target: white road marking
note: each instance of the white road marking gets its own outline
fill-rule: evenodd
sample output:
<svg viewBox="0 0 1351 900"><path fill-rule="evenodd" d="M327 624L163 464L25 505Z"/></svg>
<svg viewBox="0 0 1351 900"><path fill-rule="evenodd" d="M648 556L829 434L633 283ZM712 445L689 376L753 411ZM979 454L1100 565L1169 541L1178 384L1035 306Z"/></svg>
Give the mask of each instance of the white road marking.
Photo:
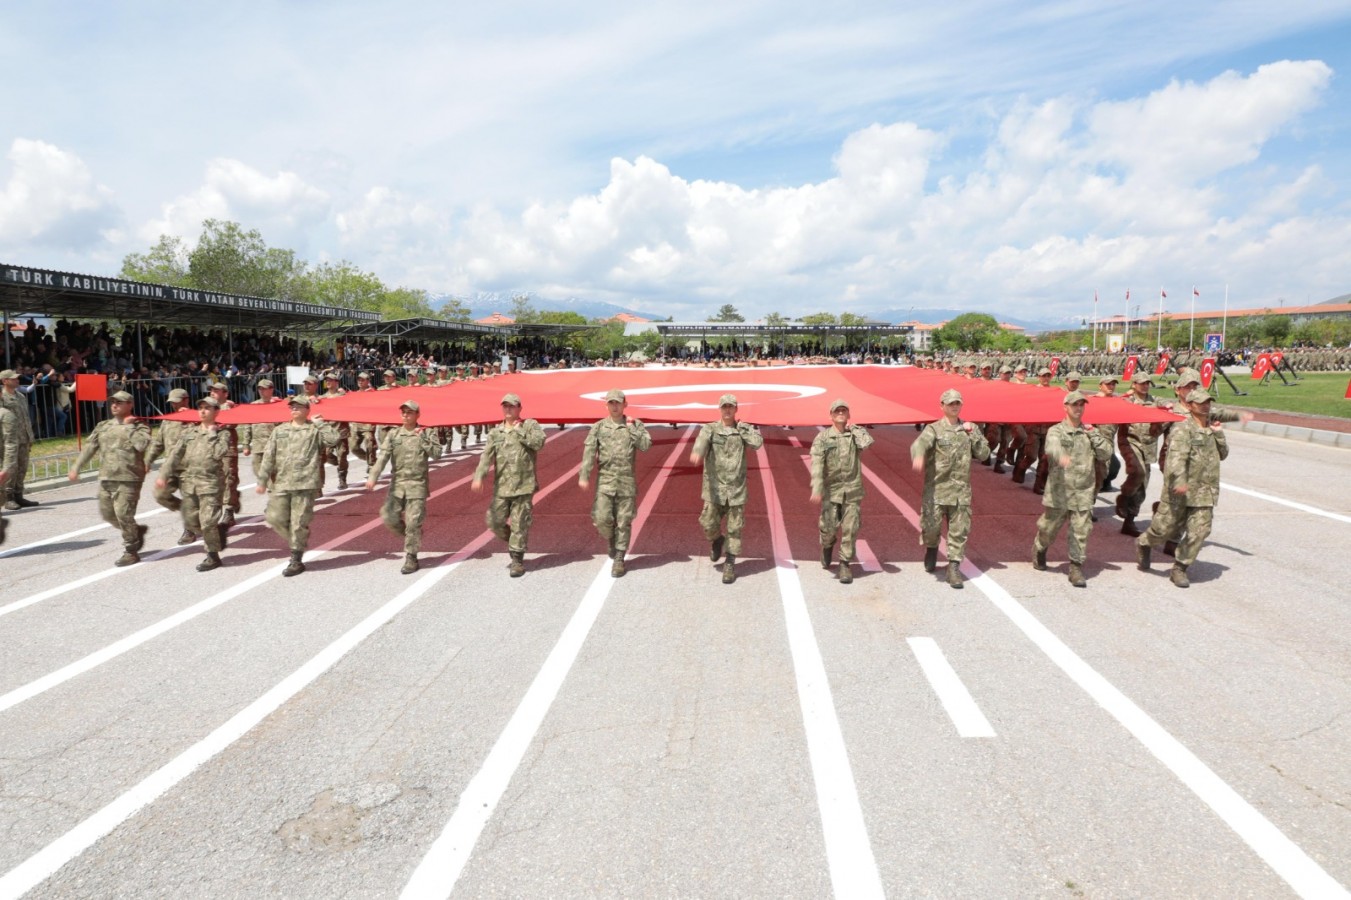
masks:
<svg viewBox="0 0 1351 900"><path fill-rule="evenodd" d="M1077 655L970 559L965 559L960 568L967 578L1073 681L1134 736L1189 789L1209 807L1302 897L1344 897L1348 892L1302 850L1181 743ZM865 466L864 473L909 522L917 526L918 514Z"/></svg>
<svg viewBox="0 0 1351 900"><path fill-rule="evenodd" d="M922 670L957 729L959 736L976 738L996 736L993 728L978 707L967 689L934 640L926 637L912 637L907 640Z"/></svg>
<svg viewBox="0 0 1351 900"><path fill-rule="evenodd" d="M448 897L453 890L483 830L495 810L558 693L605 602L615 579L609 575L610 561L606 560L520 703L480 768L463 792L456 809L411 876L400 896L405 900ZM687 428L647 493L632 525L631 544L635 544L642 526L647 519L668 476L694 432ZM572 477L581 469L576 467L565 477Z"/></svg>
<svg viewBox="0 0 1351 900"><path fill-rule="evenodd" d="M878 867L872 850L825 668L807 609L798 572L789 547L781 507L763 447L758 452L765 493L777 575L803 719L834 895L838 898L882 898L884 894Z"/></svg>
<svg viewBox="0 0 1351 900"><path fill-rule="evenodd" d="M16 555L32 549L60 542L99 530L112 528L108 523L101 523L15 547L0 551L0 558ZM162 507L137 514L135 518L139 520L152 517L170 511ZM13 525L12 519L9 525Z"/></svg>
<svg viewBox="0 0 1351 900"><path fill-rule="evenodd" d="M1221 489L1227 490L1296 509L1301 511L1346 523L1351 523L1351 516L1331 512L1301 503L1222 482Z"/></svg>
<svg viewBox="0 0 1351 900"><path fill-rule="evenodd" d="M856 554L862 570L866 572L882 572L883 568L867 541L860 539L856 539Z"/></svg>

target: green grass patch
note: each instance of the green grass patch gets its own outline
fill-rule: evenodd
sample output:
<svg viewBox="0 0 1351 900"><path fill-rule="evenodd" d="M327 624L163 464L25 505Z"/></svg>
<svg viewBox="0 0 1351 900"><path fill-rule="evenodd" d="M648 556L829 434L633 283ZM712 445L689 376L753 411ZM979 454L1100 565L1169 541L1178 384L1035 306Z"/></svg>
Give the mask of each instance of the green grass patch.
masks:
<svg viewBox="0 0 1351 900"><path fill-rule="evenodd" d="M1218 402L1226 405L1351 419L1351 400L1345 397L1351 374L1343 373L1311 373L1302 375L1289 386L1283 385L1279 378L1273 375L1265 384L1251 380L1247 374L1231 374L1230 377L1239 390L1247 392L1245 396L1236 395L1223 380L1217 377L1212 387ZM1287 372L1286 379L1292 379Z"/></svg>

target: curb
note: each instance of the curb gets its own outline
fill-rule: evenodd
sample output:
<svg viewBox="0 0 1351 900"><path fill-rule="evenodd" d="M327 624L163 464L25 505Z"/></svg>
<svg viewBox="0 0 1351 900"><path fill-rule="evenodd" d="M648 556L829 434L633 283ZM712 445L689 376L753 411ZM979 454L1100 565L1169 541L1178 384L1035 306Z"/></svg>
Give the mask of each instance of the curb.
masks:
<svg viewBox="0 0 1351 900"><path fill-rule="evenodd" d="M1246 423L1227 423L1226 428L1273 437L1346 449L1351 449L1351 434L1291 425L1254 420Z"/></svg>

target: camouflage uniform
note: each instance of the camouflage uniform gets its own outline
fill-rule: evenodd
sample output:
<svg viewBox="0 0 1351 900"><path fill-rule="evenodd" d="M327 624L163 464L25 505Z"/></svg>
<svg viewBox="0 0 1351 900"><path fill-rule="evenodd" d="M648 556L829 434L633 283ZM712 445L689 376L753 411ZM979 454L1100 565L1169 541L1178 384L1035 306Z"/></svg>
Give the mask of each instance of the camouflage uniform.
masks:
<svg viewBox="0 0 1351 900"><path fill-rule="evenodd" d="M369 471L376 461L381 443L376 438L375 426L371 424L353 422L349 424L351 445L358 457L366 463ZM370 379L368 373L362 373L359 377L357 393L373 392L377 389L370 385Z"/></svg>
<svg viewBox="0 0 1351 900"><path fill-rule="evenodd" d="M265 484L261 475L262 458L266 450L271 433L277 428L279 423L255 423L238 426L238 439L240 446L248 448L252 471L257 484ZM271 405L267 402L260 399L253 401L251 405ZM269 403L281 403L283 398L275 398Z"/></svg>
<svg viewBox="0 0 1351 900"><path fill-rule="evenodd" d="M535 419L523 419L514 427L509 428L503 423L492 426L473 478L480 481L487 475L490 467L495 467L493 497L485 516L486 525L500 539L507 542L512 555L525 553L533 515L533 494L538 488L536 477L536 455L547 440L543 429Z"/></svg>
<svg viewBox="0 0 1351 900"><path fill-rule="evenodd" d="M1033 546L1040 568L1044 567L1045 554L1068 518L1069 524L1067 535L1069 560L1077 568L1085 563L1087 543L1092 530L1092 510L1099 485L1097 463L1109 461L1112 452L1108 437L1094 426L1074 425L1068 418L1050 427L1046 441L1046 456L1049 472L1043 502L1044 510L1037 523L1037 532ZM1062 456L1071 459L1068 467L1061 465Z"/></svg>
<svg viewBox="0 0 1351 900"><path fill-rule="evenodd" d="M35 505L35 501L27 500L24 496L24 487L28 472L28 464L31 447L35 439L29 414L27 398L22 392L16 390L12 393L0 387L0 408L10 409L15 421L13 429L17 443L15 462L4 485L0 487L0 499L6 499L5 508L16 509L24 506ZM11 377L17 377L17 373L10 370Z"/></svg>
<svg viewBox="0 0 1351 900"><path fill-rule="evenodd" d="M348 422L336 423L337 443L329 448L327 455L327 460L336 466L338 477L338 489L345 489L347 485L347 479L349 468L349 451L351 440L351 430ZM321 394L319 399L329 399L345 396L346 391L340 387L333 387ZM324 479L324 473L321 468L319 489L322 490ZM328 381L337 381L335 377L324 379Z"/></svg>
<svg viewBox="0 0 1351 900"><path fill-rule="evenodd" d="M1193 416L1175 425L1163 487L1166 496L1179 502L1160 505L1159 514L1137 541L1137 552L1141 554L1141 569L1148 566L1147 549L1158 546L1175 533L1182 533L1176 552L1173 582L1181 587L1187 586L1185 571L1198 557L1200 548L1212 529L1213 511L1219 496L1220 462L1228 457L1227 439L1222 431L1198 424ZM1190 394L1188 399L1200 395L1209 400L1209 395L1201 390ZM1187 489L1184 495L1175 494L1174 489L1183 484Z"/></svg>
<svg viewBox="0 0 1351 900"><path fill-rule="evenodd" d="M970 534L972 494L970 479L971 460L984 461L990 454L989 446L979 429L966 430L962 421L954 427L944 418L927 425L911 447L911 460L924 458L924 486L921 505L920 544L933 551L938 547L943 521L947 520L947 553L950 581L964 557L965 544Z"/></svg>
<svg viewBox="0 0 1351 900"><path fill-rule="evenodd" d="M1116 502L1116 512L1123 520L1122 533L1138 535L1134 527L1134 520L1138 515L1147 493L1151 464L1157 453L1157 442L1163 426L1159 423L1137 423L1121 426L1117 432L1118 445L1127 474ZM1156 406L1157 402L1151 395L1139 396L1133 391L1125 398L1131 403L1144 406Z"/></svg>
<svg viewBox="0 0 1351 900"><path fill-rule="evenodd" d="M726 519L725 549L730 562L741 554L741 541L744 524L744 508L748 498L746 451L761 448L764 438L750 423L738 422L733 426L724 426L720 421L702 425L692 452L703 458L702 509L699 521L706 538L711 542L719 540L722 534L722 519Z"/></svg>
<svg viewBox="0 0 1351 900"><path fill-rule="evenodd" d="M442 448L433 429L417 428L411 431L403 427L386 430L375 464L368 471L368 482L377 479L387 464L391 465L391 482L380 514L386 526L395 533L404 536L404 555L415 557L420 551L422 528L426 513L426 502L429 490L429 461L442 457Z"/></svg>
<svg viewBox="0 0 1351 900"><path fill-rule="evenodd" d="M114 417L99 423L86 439L84 447L72 470L77 473L97 453L99 458L99 512L104 521L121 531L125 550L130 557L136 554L143 544L143 527L136 524L136 512L147 469L145 458L151 439L150 428L142 421L118 423Z"/></svg>
<svg viewBox="0 0 1351 900"><path fill-rule="evenodd" d="M581 476L589 478L594 466L599 465L595 495L592 508L592 521L600 535L607 540L610 557L622 560L629 548L631 528L637 509L637 486L635 472L636 451L648 451L653 442L645 426L639 421L618 423L607 417L592 425L584 442Z"/></svg>
<svg viewBox="0 0 1351 900"><path fill-rule="evenodd" d="M286 541L295 560L307 549L315 499L322 491L323 453L339 444L338 430L330 422L319 424L307 421L298 425L290 422L277 425L270 435L260 468L260 484L269 485L270 494L265 514L265 522Z"/></svg>
<svg viewBox="0 0 1351 900"><path fill-rule="evenodd" d="M829 551L833 549L838 529L840 546L839 559L843 565L855 560L855 545L861 522L861 503L863 495L863 478L860 453L873 444L873 437L865 428L855 425L848 426L841 432L832 425L816 435L810 448L811 468L811 494L822 498L821 511L818 523L823 562L828 563Z"/></svg>
<svg viewBox="0 0 1351 900"><path fill-rule="evenodd" d="M161 421L158 428L154 432L145 454L145 463L148 471L156 460L173 448L187 431L195 426L190 422L165 419ZM155 484L153 491L153 497L160 506L178 513L182 506L181 500L175 495L179 489L179 477L166 475L161 471L161 477L166 483L164 489Z"/></svg>
<svg viewBox="0 0 1351 900"><path fill-rule="evenodd" d="M166 456L161 471L161 478L167 483L176 476L182 492L182 514L186 530L202 535L207 552L218 554L223 547L220 530L230 447L230 435L226 430L199 425L186 429Z"/></svg>
<svg viewBox="0 0 1351 900"><path fill-rule="evenodd" d="M6 473L5 485L14 475L19 453L19 431L14 414L8 407L0 406L0 472ZM6 523L2 512L0 512L0 544L4 541ZM0 485L0 495L3 495L3 485Z"/></svg>

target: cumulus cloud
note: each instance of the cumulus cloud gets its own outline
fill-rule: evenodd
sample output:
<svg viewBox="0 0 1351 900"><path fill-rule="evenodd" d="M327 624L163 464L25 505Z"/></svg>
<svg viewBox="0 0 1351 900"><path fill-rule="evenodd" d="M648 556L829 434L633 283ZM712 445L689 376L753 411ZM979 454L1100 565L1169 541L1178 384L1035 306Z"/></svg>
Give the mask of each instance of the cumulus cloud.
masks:
<svg viewBox="0 0 1351 900"><path fill-rule="evenodd" d="M97 183L86 165L77 155L42 141L19 138L14 140L7 156L10 168L8 180L0 190L0 242L24 246L41 246L69 250L86 249L102 243L121 216L110 189Z"/></svg>
<svg viewBox="0 0 1351 900"><path fill-rule="evenodd" d="M160 217L145 224L139 232L147 242L153 242L162 234L174 235L191 241L200 236L202 222L210 218L234 220L259 230L271 245L286 246L308 242L308 231L328 219L332 202L326 192L308 183L294 172L282 171L270 176L240 161L218 157L207 164L203 184L195 190L163 204Z"/></svg>

